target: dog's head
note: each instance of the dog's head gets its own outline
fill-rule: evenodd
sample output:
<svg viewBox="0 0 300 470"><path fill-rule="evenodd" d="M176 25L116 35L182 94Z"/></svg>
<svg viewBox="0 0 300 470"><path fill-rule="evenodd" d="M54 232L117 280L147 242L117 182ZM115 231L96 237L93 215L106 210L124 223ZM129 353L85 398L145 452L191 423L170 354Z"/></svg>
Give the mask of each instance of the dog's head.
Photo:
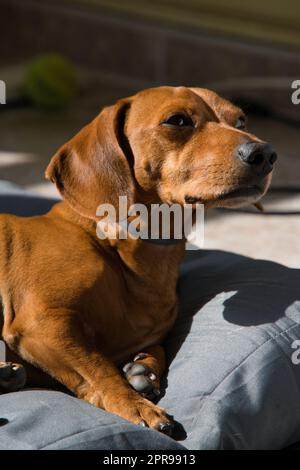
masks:
<svg viewBox="0 0 300 470"><path fill-rule="evenodd" d="M151 203L202 203L209 207L235 207L256 202L265 194L270 183L273 165L277 157L272 147L247 131L245 114L240 109L211 91L199 88L171 87L161 87L146 90L106 108L87 126L61 148L52 159L45 175L54 182L61 193L73 208L83 215L95 219L97 206L107 202L117 206L119 196L127 196L129 204L136 202Z"/></svg>

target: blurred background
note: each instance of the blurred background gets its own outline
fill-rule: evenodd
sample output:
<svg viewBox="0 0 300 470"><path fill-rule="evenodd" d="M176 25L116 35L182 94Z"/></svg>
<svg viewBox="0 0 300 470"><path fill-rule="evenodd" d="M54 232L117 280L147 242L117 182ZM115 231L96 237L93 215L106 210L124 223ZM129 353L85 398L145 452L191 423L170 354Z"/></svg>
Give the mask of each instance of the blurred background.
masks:
<svg viewBox="0 0 300 470"><path fill-rule="evenodd" d="M300 106L292 103L292 82L300 79L300 0L252 0L248 3L235 0L0 0L1 27L0 32L0 79L6 82L6 105L0 105L0 178L47 197L58 195L52 184L44 180L44 170L55 150L96 115L103 106L146 87L165 85L201 86L211 88L242 106L249 118L249 130L263 139L272 142L279 155L271 191L264 201L266 211L264 215L250 208L242 211L213 211L208 215L205 230L205 247L225 249L257 257L271 259L296 267L300 267Z"/></svg>

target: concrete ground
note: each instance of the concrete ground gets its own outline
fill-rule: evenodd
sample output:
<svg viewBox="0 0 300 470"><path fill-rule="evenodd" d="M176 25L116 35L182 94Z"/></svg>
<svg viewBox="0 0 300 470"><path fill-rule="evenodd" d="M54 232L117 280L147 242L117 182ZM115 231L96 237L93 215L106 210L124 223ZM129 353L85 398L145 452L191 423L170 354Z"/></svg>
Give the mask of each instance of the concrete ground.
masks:
<svg viewBox="0 0 300 470"><path fill-rule="evenodd" d="M299 193L278 193L266 196L263 202L267 211L286 212L294 211L295 214L274 215L257 213L254 209L248 213L237 211L212 211L206 216L205 233L205 248L213 248L227 250L257 258L262 258L279 262L294 268L300 268L300 138L299 127L268 118L250 116L249 127L252 132L273 143L279 154L279 158L273 180L273 187L284 186L290 187L294 186L299 187ZM115 88L112 92L110 88L100 87L101 91L91 94L85 92L67 111L48 113L39 109L25 108L21 109L0 107L0 179L9 180L35 192L45 195L57 195L56 190L52 184L44 180L43 174L48 162L55 150L98 113L102 106L112 102L118 97L127 96L127 90Z"/></svg>

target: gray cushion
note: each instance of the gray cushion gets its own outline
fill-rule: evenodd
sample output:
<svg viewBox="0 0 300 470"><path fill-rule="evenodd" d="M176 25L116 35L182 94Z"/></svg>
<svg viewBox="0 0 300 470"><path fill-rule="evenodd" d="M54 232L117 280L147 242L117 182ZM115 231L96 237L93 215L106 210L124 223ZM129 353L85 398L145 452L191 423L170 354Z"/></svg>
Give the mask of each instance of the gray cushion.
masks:
<svg viewBox="0 0 300 470"><path fill-rule="evenodd" d="M55 450L60 449L77 449L88 450L93 449L102 450L133 449L162 450L166 449L177 450L184 448L174 440L155 431L131 424L117 416L96 408L83 401L72 397L64 393L44 390L36 390L34 391L21 391L0 396L0 449L16 449L20 450L39 449Z"/></svg>
<svg viewBox="0 0 300 470"><path fill-rule="evenodd" d="M190 449L246 449L259 448L280 449L300 440L300 365L292 363L293 341L300 339L300 270L290 269L272 262L255 260L230 253L206 250L198 252L189 252L183 265L179 283L180 311L178 319L166 342L166 346L170 367L164 384L166 391L160 402L182 425L182 444ZM59 392L39 391L30 391L0 396L0 426L0 448L38 448L153 449L175 448L179 444L156 432L139 428L119 418ZM53 201L30 198L15 194L19 201L15 209L7 194L0 197L0 210L6 207L6 201L10 201L9 211L29 215L40 212Z"/></svg>
<svg viewBox="0 0 300 470"><path fill-rule="evenodd" d="M293 341L300 340L300 270L290 269L272 262L251 259L246 257L219 251L189 252L183 266L179 285L180 305L180 315L173 330L169 335L166 345L171 365L167 378L167 392L160 402L184 425L187 435L184 445L191 449L278 449L300 440L300 366L292 362L292 354L297 352L292 347Z"/></svg>

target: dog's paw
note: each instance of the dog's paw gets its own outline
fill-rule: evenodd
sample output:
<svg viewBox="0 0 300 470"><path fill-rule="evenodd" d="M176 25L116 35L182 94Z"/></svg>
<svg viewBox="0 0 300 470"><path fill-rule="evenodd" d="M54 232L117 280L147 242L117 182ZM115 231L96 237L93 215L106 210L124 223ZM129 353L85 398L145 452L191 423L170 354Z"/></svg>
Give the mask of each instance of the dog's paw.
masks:
<svg viewBox="0 0 300 470"><path fill-rule="evenodd" d="M176 423L174 422L173 417L167 414L164 409L161 408L145 398L140 396L137 392L132 389L124 394L119 395L117 401L115 396L109 396L108 400L105 400L104 405L105 409L120 416L137 425L150 428L171 436L174 432Z"/></svg>
<svg viewBox="0 0 300 470"><path fill-rule="evenodd" d="M9 362L0 362L0 393L13 392L19 390L25 386L26 380L26 373L24 367L21 365Z"/></svg>
<svg viewBox="0 0 300 470"><path fill-rule="evenodd" d="M135 412L138 412L139 416L142 418L137 424L144 427L149 427L169 436L172 437L174 433L176 424L171 416L167 414L163 409L158 407L151 403L152 407L145 403L141 403L136 409Z"/></svg>
<svg viewBox="0 0 300 470"><path fill-rule="evenodd" d="M151 368L147 365L141 362L144 357L143 354L139 354L134 358L133 362L129 362L123 367L123 371L127 380L134 390L135 390L144 397L152 401L156 399L160 394L160 387L158 378Z"/></svg>

